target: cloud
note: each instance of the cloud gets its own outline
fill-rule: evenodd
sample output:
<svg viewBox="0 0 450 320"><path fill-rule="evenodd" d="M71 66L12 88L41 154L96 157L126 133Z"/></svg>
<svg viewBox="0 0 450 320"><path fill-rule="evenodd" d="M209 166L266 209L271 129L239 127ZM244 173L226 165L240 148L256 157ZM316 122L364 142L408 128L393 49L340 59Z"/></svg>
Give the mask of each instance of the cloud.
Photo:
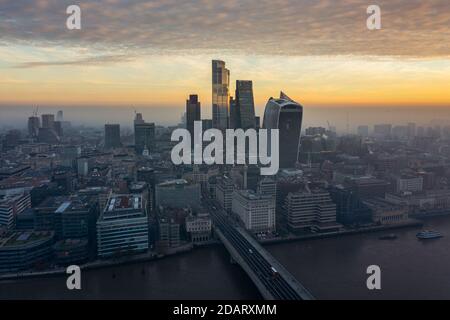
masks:
<svg viewBox="0 0 450 320"><path fill-rule="evenodd" d="M92 66L98 65L113 64L119 62L127 62L132 61L133 57L128 55L101 55L103 56L98 56L79 59L72 60L50 61L40 61L26 62L18 64L12 67L17 69L27 68L31 68L51 66Z"/></svg>
<svg viewBox="0 0 450 320"><path fill-rule="evenodd" d="M297 56L314 55L354 55L430 57L450 55L450 2L446 0L378 0L382 13L382 31L369 31L366 27L366 9L370 3L365 0L185 0L138 0L134 1L116 0L79 1L82 11L82 31L67 30L65 24L67 16L65 10L74 1L60 0L0 0L0 42L12 43L80 45L111 50L131 50L135 52L178 52L214 50L218 52L226 51L246 54L291 55Z"/></svg>

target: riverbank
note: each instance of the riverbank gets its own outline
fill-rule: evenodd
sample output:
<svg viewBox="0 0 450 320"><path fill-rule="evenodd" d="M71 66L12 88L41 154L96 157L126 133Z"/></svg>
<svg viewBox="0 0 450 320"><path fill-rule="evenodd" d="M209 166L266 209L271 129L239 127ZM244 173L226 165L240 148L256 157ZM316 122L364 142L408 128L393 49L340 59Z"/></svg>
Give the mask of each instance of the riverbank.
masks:
<svg viewBox="0 0 450 320"><path fill-rule="evenodd" d="M194 245L191 243L175 248L168 249L164 254L159 254L152 252L124 257L105 260L97 260L79 265L82 270L88 270L104 268L144 262L159 260L164 258L189 252L194 249ZM27 278L46 277L66 274L66 268L51 269L53 270L23 272L0 275L0 281L5 280L15 280Z"/></svg>
<svg viewBox="0 0 450 320"><path fill-rule="evenodd" d="M322 239L338 237L359 234L380 232L398 229L416 227L422 227L424 224L424 222L419 220L411 219L405 222L389 225L376 226L372 226L355 229L349 229L335 232L325 233L312 234L300 235L290 235L286 237L278 238L266 239L258 240L262 245L266 245L308 240Z"/></svg>
<svg viewBox="0 0 450 320"><path fill-rule="evenodd" d="M214 240L202 245L194 245L191 243L175 248L170 249L163 254L158 254L154 252L106 260L97 260L80 265L81 270L88 270L105 268L138 263L153 261L162 259L173 256L190 252L197 247L213 246L221 243ZM362 228L346 230L336 232L319 234L295 235L291 235L286 237L269 239L257 239L261 245L269 245L308 240L334 238L350 235L369 233L380 232L396 229L415 227L421 227L424 223L419 220L411 220L406 222L392 225L366 227ZM31 278L48 277L66 274L66 268L59 268L50 270L30 272L24 272L0 275L0 281L5 280L15 280L27 278Z"/></svg>

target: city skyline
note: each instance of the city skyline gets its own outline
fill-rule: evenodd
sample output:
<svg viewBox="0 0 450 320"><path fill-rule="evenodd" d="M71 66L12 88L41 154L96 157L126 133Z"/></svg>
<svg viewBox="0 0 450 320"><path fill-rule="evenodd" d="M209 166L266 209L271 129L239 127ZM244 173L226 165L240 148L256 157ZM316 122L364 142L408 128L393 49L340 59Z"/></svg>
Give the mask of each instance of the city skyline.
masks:
<svg viewBox="0 0 450 320"><path fill-rule="evenodd" d="M316 107L433 107L450 108L450 53L445 45L448 38L449 3L439 0L423 3L416 1L381 2L382 30L369 31L366 27L366 3L362 1L320 1L313 3L306 1L285 1L281 7L277 1L259 1L257 13L252 2L245 3L208 1L204 7L201 3L151 2L138 1L126 7L124 1L90 3L81 5L83 25L81 30L65 30L65 3L41 0L33 2L26 1L5 5L0 13L1 36L0 63L2 74L0 81L0 110L17 105L123 107L133 106L145 109L164 108L170 110L183 107L187 95L197 93L205 108L212 105L210 82L210 60L223 59L232 73L232 79L252 79L254 86L255 104L260 112L269 97L277 95L280 87L304 105ZM191 13L197 17L189 22L181 22L178 16ZM234 83L229 89L234 92Z"/></svg>

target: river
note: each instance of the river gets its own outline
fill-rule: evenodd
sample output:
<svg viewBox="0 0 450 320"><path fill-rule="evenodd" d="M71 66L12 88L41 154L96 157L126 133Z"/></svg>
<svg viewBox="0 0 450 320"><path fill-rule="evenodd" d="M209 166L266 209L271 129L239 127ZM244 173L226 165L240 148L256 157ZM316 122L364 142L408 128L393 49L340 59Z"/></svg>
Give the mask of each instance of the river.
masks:
<svg viewBox="0 0 450 320"><path fill-rule="evenodd" d="M386 241L379 240L380 233L372 233L325 239L295 242L272 245L266 247L318 299L450 299L450 217L442 217L427 221L425 227L438 230L444 234L444 238L425 242L417 240L415 236L420 229L416 228L399 229L387 233L395 232L399 239ZM67 291L64 277L60 276L0 282L0 299L178 299L261 299L260 295L255 287L239 266L230 264L228 252L221 246L212 246L156 261L82 272L82 291ZM381 269L381 291L369 291L366 286L366 268L371 265L378 265Z"/></svg>

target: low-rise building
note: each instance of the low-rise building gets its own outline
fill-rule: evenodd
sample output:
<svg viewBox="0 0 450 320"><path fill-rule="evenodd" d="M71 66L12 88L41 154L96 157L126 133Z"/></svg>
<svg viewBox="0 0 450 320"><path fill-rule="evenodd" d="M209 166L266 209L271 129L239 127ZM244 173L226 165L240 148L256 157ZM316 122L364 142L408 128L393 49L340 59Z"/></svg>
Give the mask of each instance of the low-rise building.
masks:
<svg viewBox="0 0 450 320"><path fill-rule="evenodd" d="M186 231L189 235L191 240L194 244L207 242L211 239L212 223L211 218L209 214L200 214L196 215L190 215L187 217L185 222L186 226Z"/></svg>

